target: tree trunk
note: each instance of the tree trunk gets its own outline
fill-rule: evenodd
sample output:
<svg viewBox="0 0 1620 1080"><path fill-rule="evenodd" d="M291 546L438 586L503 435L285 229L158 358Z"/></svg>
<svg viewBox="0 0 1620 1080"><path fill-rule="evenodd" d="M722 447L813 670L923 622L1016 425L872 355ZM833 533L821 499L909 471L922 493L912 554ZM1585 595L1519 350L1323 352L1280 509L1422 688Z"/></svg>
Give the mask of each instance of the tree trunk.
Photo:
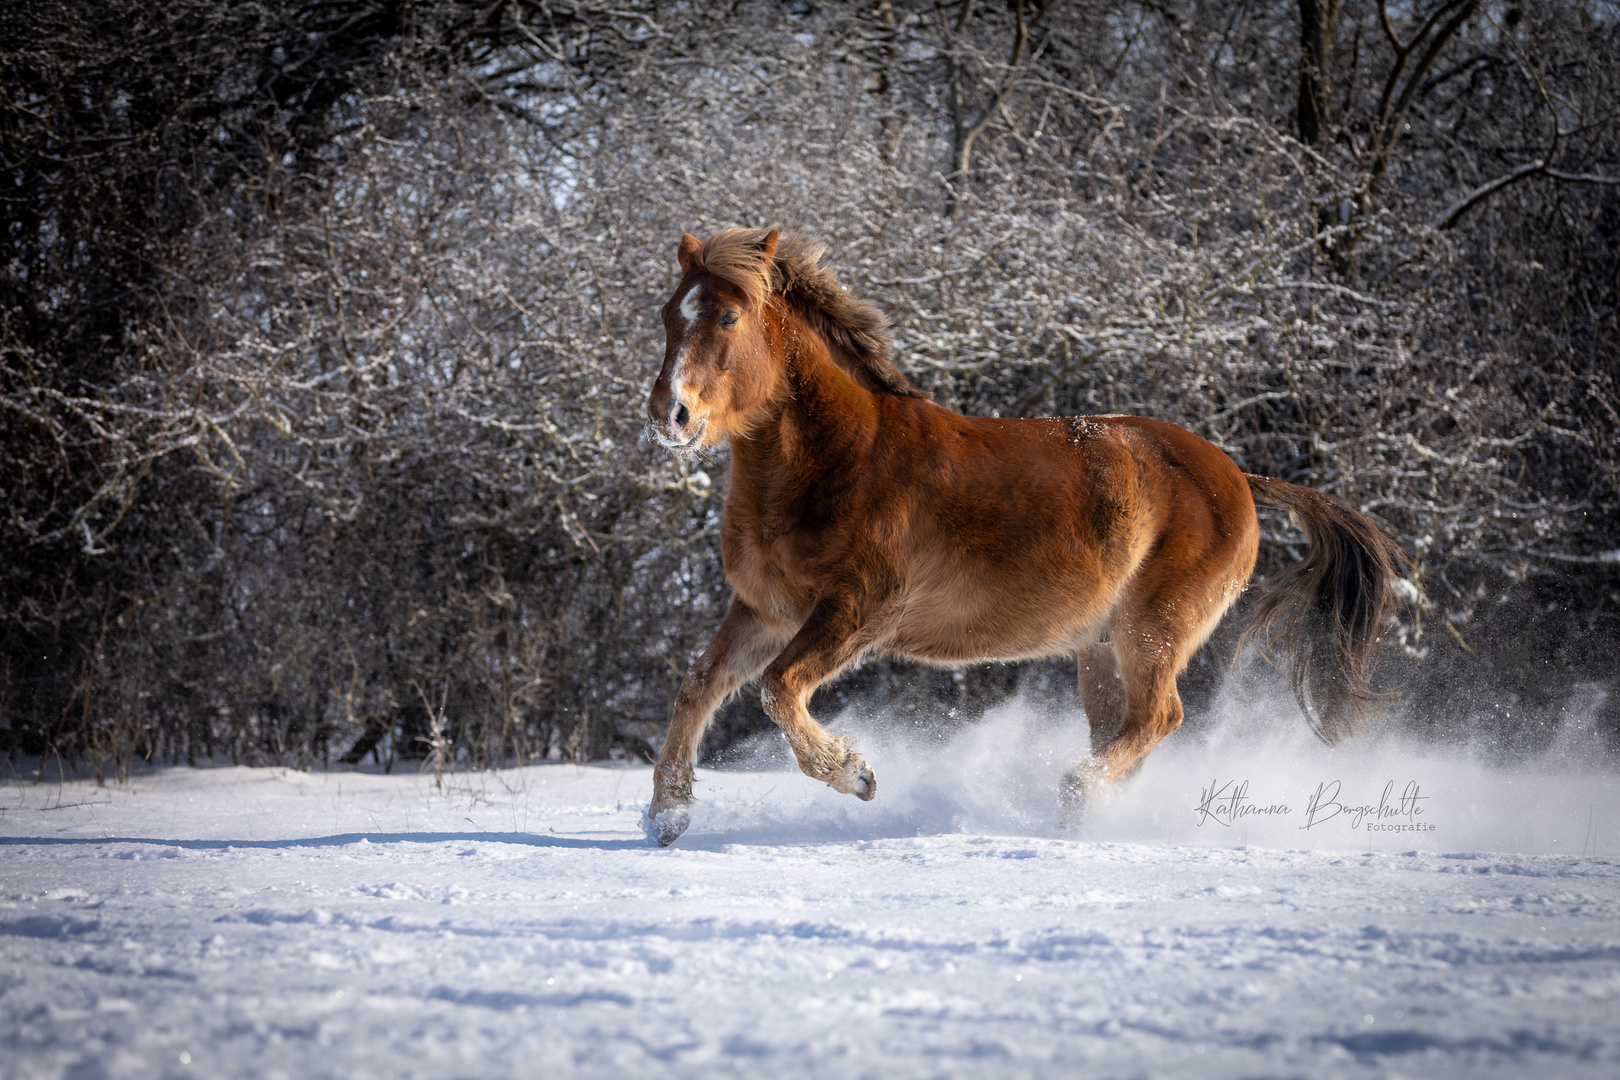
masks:
<svg viewBox="0 0 1620 1080"><path fill-rule="evenodd" d="M1297 109L1297 123L1301 142L1312 144L1320 142L1331 123L1331 78L1335 26L1341 10L1342 0L1299 0L1301 24L1300 78Z"/></svg>
<svg viewBox="0 0 1620 1080"><path fill-rule="evenodd" d="M1299 139L1308 145L1320 143L1328 132L1332 122L1331 77L1335 27L1342 7L1342 0L1299 0L1301 33L1300 74L1296 113ZM1354 277L1353 245L1346 236L1341 243L1324 242L1322 252L1331 258L1336 272L1343 277ZM1340 208L1336 202L1317 206L1316 227L1319 233L1336 224L1342 224Z"/></svg>

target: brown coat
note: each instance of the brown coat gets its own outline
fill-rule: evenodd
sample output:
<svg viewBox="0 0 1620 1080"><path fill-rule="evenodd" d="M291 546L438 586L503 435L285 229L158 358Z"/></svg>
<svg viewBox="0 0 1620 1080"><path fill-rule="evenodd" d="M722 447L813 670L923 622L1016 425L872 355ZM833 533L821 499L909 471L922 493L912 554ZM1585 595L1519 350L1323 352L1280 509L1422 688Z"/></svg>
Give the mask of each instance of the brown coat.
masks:
<svg viewBox="0 0 1620 1080"><path fill-rule="evenodd" d="M722 524L722 557L735 596L716 638L684 678L658 765L649 819L655 837L668 844L686 827L692 766L703 730L724 698L759 677L766 711L785 733L804 772L841 790L871 799L876 779L864 759L810 718L804 704L817 686L874 650L939 664L1076 655L1094 753L1069 774L1064 795L1077 811L1090 792L1130 772L1183 719L1175 679L1251 577L1259 544L1254 497L1290 508L1313 541L1309 567L1262 605L1263 624L1281 621L1328 644L1325 655L1304 650L1294 678L1308 717L1331 739L1354 724L1398 552L1389 538L1356 512L1315 491L1243 474L1220 449L1174 424L1126 416L1017 420L965 417L938 406L911 388L890 362L882 314L840 291L812 241L753 230L728 230L702 243L685 236L678 251L684 280L665 308L666 358L648 405L655 436L678 453L730 439L733 471Z"/></svg>

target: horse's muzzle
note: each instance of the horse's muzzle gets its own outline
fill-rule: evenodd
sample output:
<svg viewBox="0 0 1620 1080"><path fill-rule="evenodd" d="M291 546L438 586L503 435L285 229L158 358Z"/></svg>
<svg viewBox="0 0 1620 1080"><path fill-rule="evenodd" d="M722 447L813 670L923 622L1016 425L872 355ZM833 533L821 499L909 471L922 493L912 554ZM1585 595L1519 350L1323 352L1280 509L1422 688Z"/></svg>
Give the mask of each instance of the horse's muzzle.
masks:
<svg viewBox="0 0 1620 1080"><path fill-rule="evenodd" d="M668 450L677 451L689 449L700 442L707 425L705 418L695 420L689 407L667 388L661 385L655 387L648 404L649 423L655 439Z"/></svg>
<svg viewBox="0 0 1620 1080"><path fill-rule="evenodd" d="M696 424L677 428L670 424L653 423L651 427L654 438L666 449L676 453L691 451L702 445L708 424L707 418L698 420Z"/></svg>

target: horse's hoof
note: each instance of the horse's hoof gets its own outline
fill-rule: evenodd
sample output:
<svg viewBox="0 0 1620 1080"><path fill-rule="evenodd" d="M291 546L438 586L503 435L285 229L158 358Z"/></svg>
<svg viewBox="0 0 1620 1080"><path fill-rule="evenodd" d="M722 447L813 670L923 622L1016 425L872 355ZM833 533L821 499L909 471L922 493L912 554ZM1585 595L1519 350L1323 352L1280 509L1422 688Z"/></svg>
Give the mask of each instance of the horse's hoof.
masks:
<svg viewBox="0 0 1620 1080"><path fill-rule="evenodd" d="M1058 788L1061 807L1061 824L1065 827L1075 827L1082 823L1096 804L1106 783L1100 770L1089 764L1083 764L1064 775Z"/></svg>
<svg viewBox="0 0 1620 1080"><path fill-rule="evenodd" d="M876 783L874 771L859 755L851 754L845 761L839 772L830 783L834 789L842 793L852 794L863 801L869 801L874 798L876 791Z"/></svg>
<svg viewBox="0 0 1620 1080"><path fill-rule="evenodd" d="M662 847L667 847L682 835L690 825L690 815L689 808L683 804L667 807L655 813L650 805L641 822L646 838Z"/></svg>
<svg viewBox="0 0 1620 1080"><path fill-rule="evenodd" d="M1088 801L1086 793L1082 787L1070 783L1066 780L1060 786L1060 825L1064 828L1074 828L1084 822L1087 816L1087 807Z"/></svg>

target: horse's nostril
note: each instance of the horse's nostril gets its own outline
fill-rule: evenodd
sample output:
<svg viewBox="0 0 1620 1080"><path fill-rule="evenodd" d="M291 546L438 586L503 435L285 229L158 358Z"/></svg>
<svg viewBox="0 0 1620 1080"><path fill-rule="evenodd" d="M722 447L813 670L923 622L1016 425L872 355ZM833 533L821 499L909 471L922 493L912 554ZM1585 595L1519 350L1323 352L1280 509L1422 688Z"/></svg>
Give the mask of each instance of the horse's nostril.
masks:
<svg viewBox="0 0 1620 1080"><path fill-rule="evenodd" d="M690 417L689 409L683 404L678 404L675 410L673 417L674 424L677 428L684 429Z"/></svg>

